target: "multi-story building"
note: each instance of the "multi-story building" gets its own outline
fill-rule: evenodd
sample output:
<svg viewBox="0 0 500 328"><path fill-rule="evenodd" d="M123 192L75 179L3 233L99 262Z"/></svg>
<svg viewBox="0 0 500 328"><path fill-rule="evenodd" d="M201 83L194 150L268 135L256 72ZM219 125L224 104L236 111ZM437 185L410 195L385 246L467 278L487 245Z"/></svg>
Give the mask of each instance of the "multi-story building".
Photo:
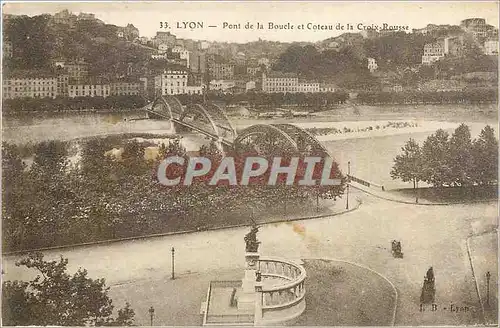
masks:
<svg viewBox="0 0 500 328"><path fill-rule="evenodd" d="M143 83L139 81L128 80L123 80L121 81L115 81L110 83L110 95L138 95L142 93Z"/></svg>
<svg viewBox="0 0 500 328"><path fill-rule="evenodd" d="M68 96L72 98L79 97L107 97L111 95L110 90L110 84L91 80L88 80L81 83L73 84L68 85Z"/></svg>
<svg viewBox="0 0 500 328"><path fill-rule="evenodd" d="M498 55L499 49L499 41L497 40L489 40L484 43L484 53L487 55Z"/></svg>
<svg viewBox="0 0 500 328"><path fill-rule="evenodd" d="M61 96L66 97L68 96L69 76L68 74L59 74L57 77L57 95Z"/></svg>
<svg viewBox="0 0 500 328"><path fill-rule="evenodd" d="M487 27L486 20L483 18L470 18L461 21L460 26L466 32L471 34L475 37L485 37L487 33Z"/></svg>
<svg viewBox="0 0 500 328"><path fill-rule="evenodd" d="M270 60L267 58L264 57L257 60L259 61L257 63L260 67L260 65L264 65L268 70L269 68L271 64L270 65Z"/></svg>
<svg viewBox="0 0 500 328"><path fill-rule="evenodd" d="M234 80L211 80L209 84L209 89L213 91L218 91L227 92L236 86L236 84Z"/></svg>
<svg viewBox="0 0 500 328"><path fill-rule="evenodd" d="M335 87L330 84L321 84L315 81L300 81L297 75L293 73L271 72L267 73L265 71L262 75L262 91L266 93L298 93L296 92L304 93L335 92Z"/></svg>
<svg viewBox="0 0 500 328"><path fill-rule="evenodd" d="M320 85L318 82L302 81L304 82L299 82L297 86L297 92L308 93L315 93L320 92Z"/></svg>
<svg viewBox="0 0 500 328"><path fill-rule="evenodd" d="M425 44L424 49L424 53L422 57L422 64L427 65L429 65L435 62L444 57L444 48L442 44L438 42L433 43Z"/></svg>
<svg viewBox="0 0 500 328"><path fill-rule="evenodd" d="M162 74L155 77L155 90L163 95L172 95L183 94L187 93L186 87L188 86L188 72L183 70L168 70Z"/></svg>
<svg viewBox="0 0 500 328"><path fill-rule="evenodd" d="M3 44L3 57L6 58L11 58L13 54L13 52L12 43L9 41L4 41Z"/></svg>
<svg viewBox="0 0 500 328"><path fill-rule="evenodd" d="M235 56L234 58L237 65L246 65L247 59L245 53L241 52L238 52Z"/></svg>
<svg viewBox="0 0 500 328"><path fill-rule="evenodd" d="M188 50L180 46L176 46L172 49L172 53L178 53L180 58L181 59L186 60L186 67L190 68L190 54Z"/></svg>
<svg viewBox="0 0 500 328"><path fill-rule="evenodd" d="M378 68L378 64L377 64L375 59L373 58L367 58L368 60L368 64L367 68L373 73Z"/></svg>
<svg viewBox="0 0 500 328"><path fill-rule="evenodd" d="M175 46L176 44L176 36L170 33L171 32L166 32L158 31L160 32L156 32L156 34L155 39L158 44L164 43L168 45L169 48L171 48Z"/></svg>
<svg viewBox="0 0 500 328"><path fill-rule="evenodd" d="M247 74L251 76L256 76L261 69L261 67L255 66L248 66L247 69Z"/></svg>
<svg viewBox="0 0 500 328"><path fill-rule="evenodd" d="M153 53L152 55L151 53L151 58L154 59L166 59L164 60L168 59L167 53Z"/></svg>
<svg viewBox="0 0 500 328"><path fill-rule="evenodd" d="M119 38L123 38L130 41L133 41L139 38L139 30L132 24L127 24L127 26L125 27L120 27L117 31L117 35Z"/></svg>
<svg viewBox="0 0 500 328"><path fill-rule="evenodd" d="M184 42L184 48L190 51L194 51L198 50L197 43L197 42L191 39L185 39Z"/></svg>
<svg viewBox="0 0 500 328"><path fill-rule="evenodd" d="M205 73L207 70L207 64L206 55L204 52L196 51L192 51L194 52L189 52L189 63L191 71L197 73Z"/></svg>
<svg viewBox="0 0 500 328"><path fill-rule="evenodd" d="M233 79L234 77L234 64L230 63L220 62L213 62L212 65L209 65L209 73L211 78L214 79L218 80L225 79Z"/></svg>
<svg viewBox="0 0 500 328"><path fill-rule="evenodd" d="M185 93L191 95L197 94L200 95L203 93L203 86L199 85L200 86L191 86L187 85L185 89Z"/></svg>
<svg viewBox="0 0 500 328"><path fill-rule="evenodd" d="M299 82L298 81L298 76L292 73L272 72L267 73L265 71L262 75L262 91L266 93L276 93L280 92L287 93L293 93L297 92Z"/></svg>
<svg viewBox="0 0 500 328"><path fill-rule="evenodd" d="M86 79L88 75L88 63L87 63L83 61L69 62L61 61L57 61L56 66L57 67L62 67L67 73L70 79L71 80L75 82L80 82Z"/></svg>
<svg viewBox="0 0 500 328"><path fill-rule="evenodd" d="M210 47L210 43L207 41L199 41L198 48L201 50L205 50L209 48Z"/></svg>
<svg viewBox="0 0 500 328"><path fill-rule="evenodd" d="M57 24L61 24L73 26L76 23L77 17L70 12L66 9L53 15L52 20L53 23Z"/></svg>
<svg viewBox="0 0 500 328"><path fill-rule="evenodd" d="M95 14L89 13L84 13L82 12L78 15L77 20L95 20Z"/></svg>
<svg viewBox="0 0 500 328"><path fill-rule="evenodd" d="M254 81L248 81L245 86L246 92L250 91L251 90L255 90L256 88L256 82Z"/></svg>
<svg viewBox="0 0 500 328"><path fill-rule="evenodd" d="M54 99L57 95L57 77L49 75L43 76L25 76L19 75L17 76L12 76L5 79L3 85L3 95L4 99L25 98L44 98L49 97Z"/></svg>
<svg viewBox="0 0 500 328"><path fill-rule="evenodd" d="M462 37L445 37L443 43L443 50L445 55L460 55L462 52L463 48Z"/></svg>
<svg viewBox="0 0 500 328"><path fill-rule="evenodd" d="M319 93L320 92L335 92L336 88L337 87L333 84L329 83L320 83Z"/></svg>

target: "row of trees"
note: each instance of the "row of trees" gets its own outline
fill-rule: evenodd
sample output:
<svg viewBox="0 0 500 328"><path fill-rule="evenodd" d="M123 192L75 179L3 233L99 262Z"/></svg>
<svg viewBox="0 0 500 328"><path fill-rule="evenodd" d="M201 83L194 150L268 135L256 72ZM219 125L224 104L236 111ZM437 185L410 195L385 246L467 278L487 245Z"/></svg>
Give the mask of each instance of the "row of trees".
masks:
<svg viewBox="0 0 500 328"><path fill-rule="evenodd" d="M64 326L129 326L133 324L135 314L127 302L124 308L118 310L116 317L113 317L114 304L108 294L109 288L105 284L104 279L93 279L88 277L85 269L79 269L71 276L67 271L68 260L61 257L60 261L45 261L41 253L33 253L16 263L17 266L23 266L28 269L35 270L37 274L36 278L30 281L2 281L2 314L3 324L9 326L45 326L49 325Z"/></svg>
<svg viewBox="0 0 500 328"><path fill-rule="evenodd" d="M495 103L498 99L498 89L470 89L472 90L456 91L434 92L415 91L395 92L359 92L357 99L360 104L368 104L372 105L381 104L438 104L461 103L479 104L480 103Z"/></svg>
<svg viewBox="0 0 500 328"><path fill-rule="evenodd" d="M336 92L314 93L272 93L252 92L230 95L225 95L209 94L207 97L208 100L217 101L222 101L227 104L237 104L243 102L247 102L253 106L277 107L285 105L297 105L307 107L318 107L336 104L342 104L348 99L348 93L341 91Z"/></svg>
<svg viewBox="0 0 500 328"><path fill-rule="evenodd" d="M4 143L2 148L3 178L3 245L5 251L70 244L169 231L196 229L249 222L249 205L264 213L276 211L276 204L283 204L285 212L287 204L305 204L321 198L336 198L343 194L343 185L323 189L319 188L278 185L254 184L247 186L209 186L204 183L195 183L188 188L179 186L167 190L157 182L156 171L160 160L170 155L187 156L186 151L177 140L160 148L159 157L148 161L144 160L145 147L153 144L120 139L117 135L112 137L92 139L77 145L59 141L42 142L34 146L33 165L26 167L20 152L27 150L15 145ZM215 145L200 148L200 155L213 158L214 168L222 155ZM81 146L81 158L77 165L69 165L69 150ZM111 149L124 147L120 159L114 159L104 154ZM267 149L270 154L281 154L275 149Z"/></svg>
<svg viewBox="0 0 500 328"><path fill-rule="evenodd" d="M3 100L3 109L5 113L15 113L31 111L48 111L52 112L65 111L94 110L119 110L141 108L146 104L146 100L142 96L136 95L116 95L118 96L100 97L80 97L70 98L66 97L46 98L25 98L7 99Z"/></svg>
<svg viewBox="0 0 500 328"><path fill-rule="evenodd" d="M483 128L478 138L472 140L469 128L466 124L461 124L450 137L444 130L440 129L428 137L421 147L415 140L411 139L402 147L402 153L394 158L394 165L391 171L391 178L400 179L405 182L412 182L415 189L419 182L423 181L435 187L459 187L477 185L489 185L498 183L498 143L493 130L489 125Z"/></svg>

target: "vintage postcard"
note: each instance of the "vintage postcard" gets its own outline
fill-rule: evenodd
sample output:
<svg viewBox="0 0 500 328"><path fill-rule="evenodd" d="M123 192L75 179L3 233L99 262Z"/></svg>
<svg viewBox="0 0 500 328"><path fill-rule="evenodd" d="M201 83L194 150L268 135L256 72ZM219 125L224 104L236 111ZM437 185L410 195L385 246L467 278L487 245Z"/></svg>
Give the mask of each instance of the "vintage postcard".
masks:
<svg viewBox="0 0 500 328"><path fill-rule="evenodd" d="M498 325L498 95L499 5L498 1L441 2L241 1L147 2L6 2L2 5L2 276L2 326L469 326Z"/></svg>

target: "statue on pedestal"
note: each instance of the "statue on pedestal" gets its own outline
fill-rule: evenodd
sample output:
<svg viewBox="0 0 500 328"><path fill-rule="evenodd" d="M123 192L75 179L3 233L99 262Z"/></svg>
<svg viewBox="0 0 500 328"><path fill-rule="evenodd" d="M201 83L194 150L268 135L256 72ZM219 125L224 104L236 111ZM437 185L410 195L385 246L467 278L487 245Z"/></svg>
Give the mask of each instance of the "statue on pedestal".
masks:
<svg viewBox="0 0 500 328"><path fill-rule="evenodd" d="M250 252L257 253L260 242L257 239L257 233L259 228L255 225L254 225L249 233L246 234L244 238L246 245L246 252Z"/></svg>

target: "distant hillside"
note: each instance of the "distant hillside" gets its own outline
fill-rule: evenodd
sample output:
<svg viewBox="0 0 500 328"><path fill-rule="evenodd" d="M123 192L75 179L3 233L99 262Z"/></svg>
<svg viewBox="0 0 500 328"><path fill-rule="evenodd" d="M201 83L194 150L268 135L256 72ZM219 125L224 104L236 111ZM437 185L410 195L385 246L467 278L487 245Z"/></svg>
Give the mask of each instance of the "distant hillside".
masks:
<svg viewBox="0 0 500 328"><path fill-rule="evenodd" d="M90 64L90 74L118 74L125 71L129 63L139 69L147 60L151 51L131 44L118 38L117 33L118 27L114 25L104 24L91 20L78 20L73 28L60 24L51 24L49 15L42 15L32 17L18 16L8 20L5 24L4 29L5 36L13 45L13 55L6 68L16 70L49 69L54 59L61 59L72 60L83 59Z"/></svg>

